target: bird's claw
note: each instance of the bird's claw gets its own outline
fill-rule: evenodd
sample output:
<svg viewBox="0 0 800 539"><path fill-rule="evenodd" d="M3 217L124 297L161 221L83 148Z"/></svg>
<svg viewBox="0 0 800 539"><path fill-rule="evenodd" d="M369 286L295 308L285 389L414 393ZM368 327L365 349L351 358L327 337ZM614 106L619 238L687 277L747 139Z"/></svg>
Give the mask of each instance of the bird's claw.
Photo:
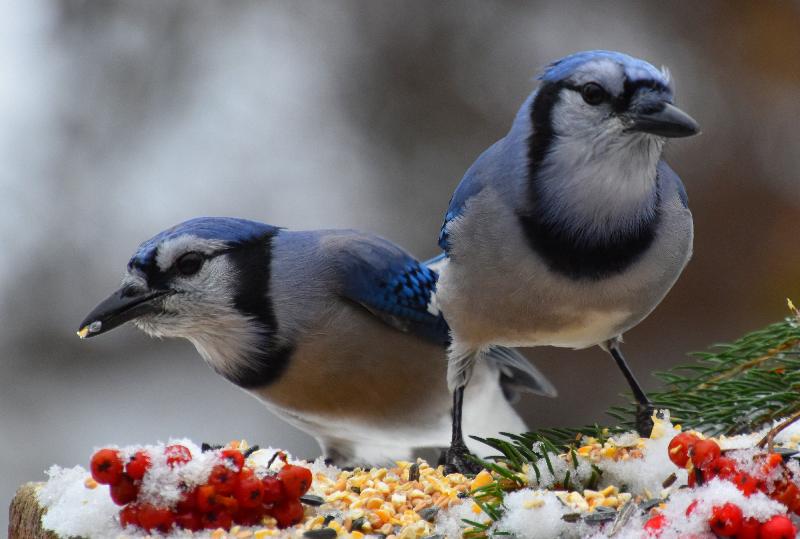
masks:
<svg viewBox="0 0 800 539"><path fill-rule="evenodd" d="M652 418L655 408L653 404L649 401L646 403L637 403L635 422L637 433L643 437L649 437L652 431L654 424Z"/></svg>
<svg viewBox="0 0 800 539"><path fill-rule="evenodd" d="M476 474L480 472L482 467L471 458L472 456L465 444L452 444L443 454L442 458L445 474L457 473L466 474Z"/></svg>

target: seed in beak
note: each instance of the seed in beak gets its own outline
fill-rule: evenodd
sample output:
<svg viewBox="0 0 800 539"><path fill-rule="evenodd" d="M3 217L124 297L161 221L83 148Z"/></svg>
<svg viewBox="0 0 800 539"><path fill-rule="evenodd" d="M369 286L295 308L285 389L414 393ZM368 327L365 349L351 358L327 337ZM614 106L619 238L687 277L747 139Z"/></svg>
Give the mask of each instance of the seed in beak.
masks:
<svg viewBox="0 0 800 539"><path fill-rule="evenodd" d="M90 324L80 329L77 333L78 337L82 339L86 338L90 333L95 333L100 331L102 327L102 321L95 321Z"/></svg>

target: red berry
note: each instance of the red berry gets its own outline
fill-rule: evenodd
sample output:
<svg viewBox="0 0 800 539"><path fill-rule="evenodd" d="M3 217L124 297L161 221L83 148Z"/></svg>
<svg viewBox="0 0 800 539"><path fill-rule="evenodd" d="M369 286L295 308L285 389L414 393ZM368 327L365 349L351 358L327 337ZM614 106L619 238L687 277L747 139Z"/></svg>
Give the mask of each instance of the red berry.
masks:
<svg viewBox="0 0 800 539"><path fill-rule="evenodd" d="M138 506L134 504L130 504L125 507L121 509L119 513L120 523L121 527L125 528L130 525L133 526L139 526Z"/></svg>
<svg viewBox="0 0 800 539"><path fill-rule="evenodd" d="M742 472L734 475L732 481L740 491L744 493L745 496L749 496L756 492L759 488L759 481L746 473Z"/></svg>
<svg viewBox="0 0 800 539"><path fill-rule="evenodd" d="M783 459L781 455L777 453L769 453L764 464L762 468L764 473L768 473L776 468L783 463Z"/></svg>
<svg viewBox="0 0 800 539"><path fill-rule="evenodd" d="M291 498L298 498L307 492L311 485L313 476L310 469L300 466L285 464L278 473L278 478L283 485L285 495Z"/></svg>
<svg viewBox="0 0 800 539"><path fill-rule="evenodd" d="M202 515L201 520L202 527L206 529L216 529L218 528L229 529L233 523L231 514L223 510L219 510L206 513Z"/></svg>
<svg viewBox="0 0 800 539"><path fill-rule="evenodd" d="M260 524L265 514L265 510L264 505L253 508L247 508L241 507L234 515L233 520L237 523L246 526L254 526Z"/></svg>
<svg viewBox="0 0 800 539"><path fill-rule="evenodd" d="M262 484L264 488L262 501L265 503L274 503L279 501L284 497L283 486L281 482L276 475L267 475L262 480Z"/></svg>
<svg viewBox="0 0 800 539"><path fill-rule="evenodd" d="M92 456L90 464L91 474L97 483L103 484L112 485L120 480L123 470L123 463L117 450L107 449L100 449Z"/></svg>
<svg viewBox="0 0 800 539"><path fill-rule="evenodd" d="M304 515L304 511L302 505L298 499L285 499L275 504L273 508L269 512L277 521L279 528L286 528L300 522Z"/></svg>
<svg viewBox="0 0 800 539"><path fill-rule="evenodd" d="M719 446L715 441L708 439L697 441L692 448L691 453L691 460L695 467L704 470L708 464L721 455L721 451Z"/></svg>
<svg viewBox="0 0 800 539"><path fill-rule="evenodd" d="M133 501L137 498L139 491L139 486L131 477L126 474L121 474L120 478L115 484L110 486L110 495L113 502L120 506L125 505Z"/></svg>
<svg viewBox="0 0 800 539"><path fill-rule="evenodd" d="M673 438L670 442L668 449L669 458L676 466L685 467L689 459L689 451L699 439L696 435L688 433L680 433Z"/></svg>
<svg viewBox="0 0 800 539"><path fill-rule="evenodd" d="M713 532L722 536L732 536L738 533L742 525L743 519L742 510L736 505L732 503L726 503L722 506L714 506L712 510L712 515L709 520L709 524Z"/></svg>
<svg viewBox="0 0 800 539"><path fill-rule="evenodd" d="M718 477L721 479L729 480L735 476L737 472L735 460L725 457L718 457L709 463L705 471L708 475L707 479L710 479L714 477Z"/></svg>
<svg viewBox="0 0 800 539"><path fill-rule="evenodd" d="M766 522L761 525L759 539L794 539L797 534L797 530L789 518L784 515L775 515Z"/></svg>
<svg viewBox="0 0 800 539"><path fill-rule="evenodd" d="M235 495L241 507L246 508L260 507L263 501L264 489L263 483L256 476L251 476L240 480L235 491Z"/></svg>
<svg viewBox="0 0 800 539"><path fill-rule="evenodd" d="M214 486L218 494L229 495L234 493L238 482L238 473L230 469L224 465L217 465L212 468L211 474L208 479L208 484Z"/></svg>
<svg viewBox="0 0 800 539"><path fill-rule="evenodd" d="M202 485L196 489L196 505L202 512L209 512L218 508L219 504L215 487L210 485Z"/></svg>
<svg viewBox="0 0 800 539"><path fill-rule="evenodd" d="M171 467L178 465L182 465L192 460L192 456L190 450L186 447L179 444L174 444L166 447L164 452L167 457L167 464Z"/></svg>
<svg viewBox="0 0 800 539"><path fill-rule="evenodd" d="M800 490L794 483L788 482L775 483L774 490L770 493L770 497L783 504L793 511L800 506Z"/></svg>
<svg viewBox="0 0 800 539"><path fill-rule="evenodd" d="M238 450L234 449L223 449L220 455L226 464L227 464L237 472L241 471L244 465L244 457L242 453Z"/></svg>
<svg viewBox="0 0 800 539"><path fill-rule="evenodd" d="M644 525L644 530L650 535L660 535L662 529L667 523L666 517L662 514L659 514L650 518Z"/></svg>
<svg viewBox="0 0 800 539"><path fill-rule="evenodd" d="M193 491L184 492L182 498L177 504L175 510L178 514L193 512L197 505L197 489L191 490Z"/></svg>
<svg viewBox="0 0 800 539"><path fill-rule="evenodd" d="M168 533L173 524L173 515L167 508L158 508L150 504L144 504L140 506L138 514L140 526L148 532L157 531L164 533Z"/></svg>
<svg viewBox="0 0 800 539"><path fill-rule="evenodd" d="M754 518L750 517L743 520L741 527L737 533L734 539L758 539L761 526L760 522Z"/></svg>
<svg viewBox="0 0 800 539"><path fill-rule="evenodd" d="M201 517L197 514L192 512L178 513L174 518L175 525L186 530L197 531L202 529Z"/></svg>
<svg viewBox="0 0 800 539"><path fill-rule="evenodd" d="M240 506L238 501L235 497L231 495L232 496L218 496L217 498L218 506L223 510L231 514L231 515L235 513L239 510Z"/></svg>
<svg viewBox="0 0 800 539"><path fill-rule="evenodd" d="M126 466L126 472L133 480L141 480L151 465L151 460L149 455L146 451L140 450L135 453L130 459Z"/></svg>

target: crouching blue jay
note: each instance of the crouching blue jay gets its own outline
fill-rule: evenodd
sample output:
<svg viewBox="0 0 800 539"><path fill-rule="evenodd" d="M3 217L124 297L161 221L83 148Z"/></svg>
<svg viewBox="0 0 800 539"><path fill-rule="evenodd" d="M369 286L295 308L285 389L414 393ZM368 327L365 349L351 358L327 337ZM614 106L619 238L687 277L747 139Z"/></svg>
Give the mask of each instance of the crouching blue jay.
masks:
<svg viewBox="0 0 800 539"><path fill-rule="evenodd" d="M295 232L244 219L203 217L186 221L144 242L129 261L121 288L96 307L80 325L79 337L93 337L129 321L153 337L186 337L215 372L262 400L273 413L316 438L325 456L340 465L372 463L409 457L416 448L448 446L451 411L446 382L446 346L449 341L448 327L432 299L437 276L434 266L418 262L398 246L378 237L351 230L334 230ZM526 427L506 398L517 389L554 396L555 390L539 371L513 350L494 347L473 374L466 430L486 436L502 430L519 431Z"/></svg>
<svg viewBox="0 0 800 539"><path fill-rule="evenodd" d="M639 59L609 51L587 51L565 57L544 69L539 87L524 101L507 135L485 151L467 171L450 202L438 243L446 254L435 295L452 331L448 378L455 409L449 464L457 468L469 468L459 422L463 392L485 352L495 346L534 346L547 345L580 349L598 345L613 355L640 404L639 429L646 430L651 405L629 369L618 347L624 333L638 324L659 304L685 267L692 253L693 223L682 181L661 158L666 138L690 136L698 132L697 122L673 105L673 92L668 74Z"/></svg>

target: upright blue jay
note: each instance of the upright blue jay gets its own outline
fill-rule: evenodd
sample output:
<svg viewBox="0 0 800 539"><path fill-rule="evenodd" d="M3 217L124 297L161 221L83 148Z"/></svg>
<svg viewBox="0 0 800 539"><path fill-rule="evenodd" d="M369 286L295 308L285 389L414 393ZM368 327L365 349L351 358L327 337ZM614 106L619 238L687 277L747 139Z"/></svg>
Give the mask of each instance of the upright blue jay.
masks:
<svg viewBox="0 0 800 539"><path fill-rule="evenodd" d="M690 136L698 132L697 122L674 106L669 75L646 62L617 52L587 51L565 57L544 69L539 87L523 103L507 135L485 151L467 171L450 202L438 243L446 254L435 296L452 330L447 383L454 394L453 434L447 463L460 468L468 467L458 411L478 359L492 346L555 346L579 349L598 345L613 355L641 405L638 424L645 429L650 404L618 350L623 333L640 323L659 303L673 285L692 254L693 224L682 182L661 158L665 138Z"/></svg>
<svg viewBox="0 0 800 539"><path fill-rule="evenodd" d="M130 260L121 288L97 306L80 325L80 337L95 336L131 320L150 336L187 338L216 372L263 401L272 412L318 439L325 456L340 464L354 464L409 457L414 447L447 447L450 431L450 398L446 387L445 348L449 339L448 327L431 300L438 273L385 239L350 230L293 232L257 222L230 218L196 218L177 225L144 242ZM490 361L476 370L467 428L474 433L492 434L504 429L519 431L525 426L506 399L510 391L521 389L548 395L556 393L547 380L518 353L497 347L488 353Z"/></svg>

